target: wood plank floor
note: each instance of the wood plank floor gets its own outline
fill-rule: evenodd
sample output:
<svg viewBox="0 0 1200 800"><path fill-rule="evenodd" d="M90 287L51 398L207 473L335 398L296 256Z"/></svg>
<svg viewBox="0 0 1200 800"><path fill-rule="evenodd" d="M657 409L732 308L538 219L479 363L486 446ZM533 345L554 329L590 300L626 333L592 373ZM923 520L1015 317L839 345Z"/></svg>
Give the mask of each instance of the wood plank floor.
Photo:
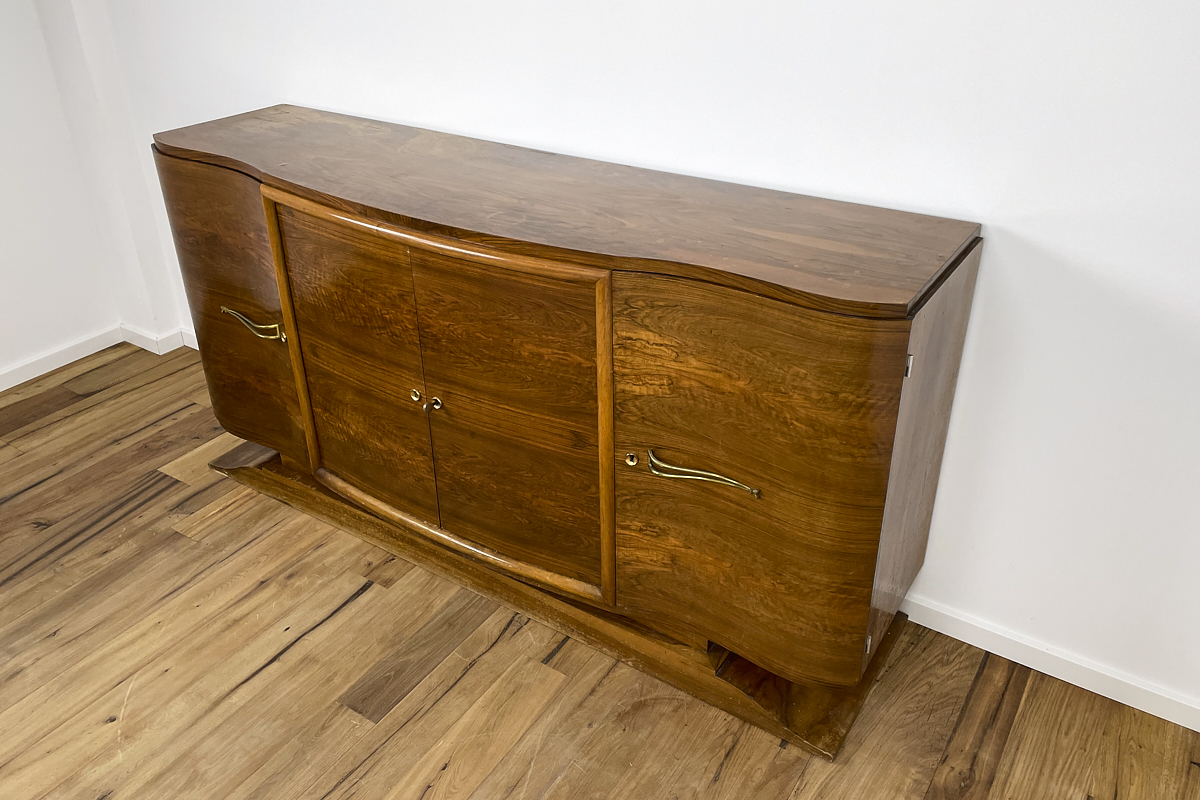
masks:
<svg viewBox="0 0 1200 800"><path fill-rule="evenodd" d="M997 800L1153 798L1200 800L1200 735L1053 679L913 624L898 642L836 764L820 761L539 623L209 471L206 462L240 444L212 418L197 355L186 349L161 357L121 344L0 395L0 798L95 800L137 798L302 799L664 798Z"/></svg>

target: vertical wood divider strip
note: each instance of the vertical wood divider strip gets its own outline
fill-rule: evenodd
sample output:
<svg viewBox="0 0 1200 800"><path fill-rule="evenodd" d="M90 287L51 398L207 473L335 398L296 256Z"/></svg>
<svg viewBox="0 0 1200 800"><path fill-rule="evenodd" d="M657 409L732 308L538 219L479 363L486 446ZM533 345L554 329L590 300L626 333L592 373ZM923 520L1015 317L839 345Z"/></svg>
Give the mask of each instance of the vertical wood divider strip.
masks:
<svg viewBox="0 0 1200 800"><path fill-rule="evenodd" d="M604 600L611 605L616 605L616 593L615 488L615 468L612 327L612 284L611 273L607 273L596 284L596 316L599 470L601 565L601 590Z"/></svg>
<svg viewBox="0 0 1200 800"><path fill-rule="evenodd" d="M287 344L297 385L297 392L309 457L309 468L315 471L320 466L320 456L309 392L292 299L276 205L276 203L263 192L263 206L270 237L272 252L281 304L284 328L288 337Z"/></svg>

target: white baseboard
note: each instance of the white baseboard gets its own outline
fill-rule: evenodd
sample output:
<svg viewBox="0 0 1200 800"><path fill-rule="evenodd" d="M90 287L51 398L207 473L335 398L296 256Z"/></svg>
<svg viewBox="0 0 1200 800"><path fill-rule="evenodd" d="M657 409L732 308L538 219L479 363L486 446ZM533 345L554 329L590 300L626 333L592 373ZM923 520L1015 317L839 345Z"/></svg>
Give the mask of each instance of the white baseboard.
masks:
<svg viewBox="0 0 1200 800"><path fill-rule="evenodd" d="M191 330L182 329L160 336L155 336L133 326L122 325L86 336L50 352L45 353L14 365L0 369L0 392L40 376L120 342L128 342L151 352L162 355L184 346L198 350L196 336Z"/></svg>
<svg viewBox="0 0 1200 800"><path fill-rule="evenodd" d="M8 389L123 341L122 330L119 326L80 338L64 346L14 365L0 369L0 391Z"/></svg>
<svg viewBox="0 0 1200 800"><path fill-rule="evenodd" d="M123 340L156 354L162 355L186 345L185 333L182 329L160 336L156 336L128 324L122 324L120 328Z"/></svg>
<svg viewBox="0 0 1200 800"><path fill-rule="evenodd" d="M1200 731L1200 698L1190 697L1113 668L1035 640L923 597L910 595L901 608L912 621L1064 681L1196 731Z"/></svg>

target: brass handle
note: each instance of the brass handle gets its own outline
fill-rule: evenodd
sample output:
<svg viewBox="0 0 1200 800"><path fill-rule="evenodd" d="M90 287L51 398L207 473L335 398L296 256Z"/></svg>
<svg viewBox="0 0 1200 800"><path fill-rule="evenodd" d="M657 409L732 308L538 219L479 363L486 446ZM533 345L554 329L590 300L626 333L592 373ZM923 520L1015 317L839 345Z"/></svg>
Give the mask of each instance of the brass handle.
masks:
<svg viewBox="0 0 1200 800"><path fill-rule="evenodd" d="M761 498L761 491L733 479L711 472L670 465L657 458L652 450L647 450L649 470L656 475L668 478L686 479L707 481L739 488L748 491L756 500Z"/></svg>
<svg viewBox="0 0 1200 800"><path fill-rule="evenodd" d="M434 397L422 405L422 409L426 414L430 414L434 410L441 409L443 405L440 398Z"/></svg>
<svg viewBox="0 0 1200 800"><path fill-rule="evenodd" d="M286 335L278 324L260 325L255 323L242 314L225 306L221 306L219 311L230 315L238 320L252 332L255 336L265 339L277 339L286 343Z"/></svg>

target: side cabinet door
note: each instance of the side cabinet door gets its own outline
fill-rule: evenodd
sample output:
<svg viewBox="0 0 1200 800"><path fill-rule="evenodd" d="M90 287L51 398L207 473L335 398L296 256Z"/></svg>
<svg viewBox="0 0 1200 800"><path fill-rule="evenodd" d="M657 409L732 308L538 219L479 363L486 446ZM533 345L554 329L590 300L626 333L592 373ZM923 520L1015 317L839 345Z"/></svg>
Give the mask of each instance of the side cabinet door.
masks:
<svg viewBox="0 0 1200 800"><path fill-rule="evenodd" d="M405 244L330 217L317 217L281 204L275 206L281 243L312 412L316 452L312 462L319 475L330 475L402 512L436 525L439 519L428 420L422 409L425 399L411 269Z"/></svg>
<svg viewBox="0 0 1200 800"><path fill-rule="evenodd" d="M297 459L306 459L307 449L297 383L287 345L282 336L283 313L259 182L233 170L154 153L215 416L227 431ZM260 328L250 328L235 315Z"/></svg>
<svg viewBox="0 0 1200 800"><path fill-rule="evenodd" d="M424 369L430 392L442 401L442 407L430 415L443 529L449 534L489 550L492 563L556 589L597 601L611 598L612 466L606 454L611 450L611 352L609 342L609 272L534 260L493 256L491 262L413 247L411 252L417 296Z"/></svg>
<svg viewBox="0 0 1200 800"><path fill-rule="evenodd" d="M618 604L625 612L650 624L665 619L789 679L849 686L860 678L874 571L904 367L908 322L871 321L811 311L746 293L679 278L633 273L613 274Z"/></svg>

